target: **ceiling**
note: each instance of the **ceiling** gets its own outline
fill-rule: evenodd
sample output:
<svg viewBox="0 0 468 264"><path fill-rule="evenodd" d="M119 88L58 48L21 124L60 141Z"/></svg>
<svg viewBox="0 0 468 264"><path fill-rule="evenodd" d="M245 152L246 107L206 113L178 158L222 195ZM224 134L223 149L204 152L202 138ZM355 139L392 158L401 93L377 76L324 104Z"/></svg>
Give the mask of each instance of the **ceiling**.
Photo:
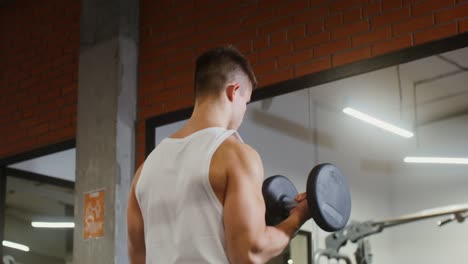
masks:
<svg viewBox="0 0 468 264"><path fill-rule="evenodd" d="M74 190L49 184L22 179L14 177L7 177L6 214L13 214L27 221L31 221L34 216L60 216L65 214L65 205L73 206L74 202Z"/></svg>
<svg viewBox="0 0 468 264"><path fill-rule="evenodd" d="M417 124L423 125L461 115L468 114L468 48L464 48L458 50L442 54L402 65L400 68L402 77L411 82L415 91L416 98ZM407 106L412 105L408 101Z"/></svg>

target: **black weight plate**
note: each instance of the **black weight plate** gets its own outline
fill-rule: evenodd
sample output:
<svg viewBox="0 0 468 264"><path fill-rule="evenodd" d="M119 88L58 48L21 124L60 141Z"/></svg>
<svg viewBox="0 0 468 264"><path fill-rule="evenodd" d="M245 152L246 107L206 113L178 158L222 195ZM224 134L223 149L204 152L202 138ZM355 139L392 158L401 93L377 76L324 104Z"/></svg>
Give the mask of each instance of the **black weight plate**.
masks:
<svg viewBox="0 0 468 264"><path fill-rule="evenodd" d="M345 227L349 219L351 210L351 200L349 188L345 178L337 168L333 164L324 163L314 167L310 173L307 182L307 196L308 204L314 220L319 226L323 230L330 232L338 231Z"/></svg>
<svg viewBox="0 0 468 264"><path fill-rule="evenodd" d="M265 201L266 209L266 225L273 226L278 224L285 220L289 216L289 212L284 206L283 199L286 197L291 200L294 200L298 193L294 185L287 177L280 175L276 175L268 178L263 182L262 189L262 193Z"/></svg>

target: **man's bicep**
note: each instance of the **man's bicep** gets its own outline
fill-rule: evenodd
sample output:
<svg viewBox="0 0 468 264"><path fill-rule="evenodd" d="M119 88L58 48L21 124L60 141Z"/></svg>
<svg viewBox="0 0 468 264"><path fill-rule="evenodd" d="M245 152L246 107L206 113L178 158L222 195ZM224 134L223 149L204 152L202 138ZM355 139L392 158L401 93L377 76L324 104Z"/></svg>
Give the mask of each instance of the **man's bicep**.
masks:
<svg viewBox="0 0 468 264"><path fill-rule="evenodd" d="M131 263L144 263L145 255L144 232L144 228L143 219L139 205L136 196L135 188L138 180L140 176L142 165L137 171L134 178L131 188L129 196L127 211L128 247Z"/></svg>
<svg viewBox="0 0 468 264"><path fill-rule="evenodd" d="M135 240L136 238L140 239L140 235L143 235L144 229L143 224L143 220L140 208L134 191L131 191L128 203L127 214L128 229L129 237L131 240L131 242L136 242Z"/></svg>
<svg viewBox="0 0 468 264"><path fill-rule="evenodd" d="M224 220L226 237L228 243L250 243L255 239L257 232L264 232L265 223L264 219L265 211L265 207L263 197L261 191L261 187L263 180L263 169L260 158L256 152L252 150L242 154L239 158L234 161L232 166L228 169L228 181L224 206Z"/></svg>

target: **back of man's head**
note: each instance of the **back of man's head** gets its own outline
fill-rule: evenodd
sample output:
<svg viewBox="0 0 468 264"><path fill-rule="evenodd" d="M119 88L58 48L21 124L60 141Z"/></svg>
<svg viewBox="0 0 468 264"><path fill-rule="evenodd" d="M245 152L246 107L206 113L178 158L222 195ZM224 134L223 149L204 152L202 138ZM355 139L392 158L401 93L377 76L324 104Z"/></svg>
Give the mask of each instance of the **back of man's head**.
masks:
<svg viewBox="0 0 468 264"><path fill-rule="evenodd" d="M252 89L255 89L257 82L251 66L248 61L237 49L232 46L213 48L199 56L196 61L195 78L195 94L196 98L212 95L219 95L228 83L233 81L237 78L241 76L247 77L252 85Z"/></svg>

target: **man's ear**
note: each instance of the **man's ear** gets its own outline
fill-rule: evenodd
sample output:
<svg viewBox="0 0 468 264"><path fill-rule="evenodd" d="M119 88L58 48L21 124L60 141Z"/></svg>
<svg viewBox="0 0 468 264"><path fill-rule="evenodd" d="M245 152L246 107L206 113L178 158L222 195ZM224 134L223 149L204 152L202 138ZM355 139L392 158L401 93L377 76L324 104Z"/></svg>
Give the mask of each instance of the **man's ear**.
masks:
<svg viewBox="0 0 468 264"><path fill-rule="evenodd" d="M228 99L232 102L234 100L234 96L238 93L240 92L240 85L237 83L232 83L227 86L226 93Z"/></svg>

